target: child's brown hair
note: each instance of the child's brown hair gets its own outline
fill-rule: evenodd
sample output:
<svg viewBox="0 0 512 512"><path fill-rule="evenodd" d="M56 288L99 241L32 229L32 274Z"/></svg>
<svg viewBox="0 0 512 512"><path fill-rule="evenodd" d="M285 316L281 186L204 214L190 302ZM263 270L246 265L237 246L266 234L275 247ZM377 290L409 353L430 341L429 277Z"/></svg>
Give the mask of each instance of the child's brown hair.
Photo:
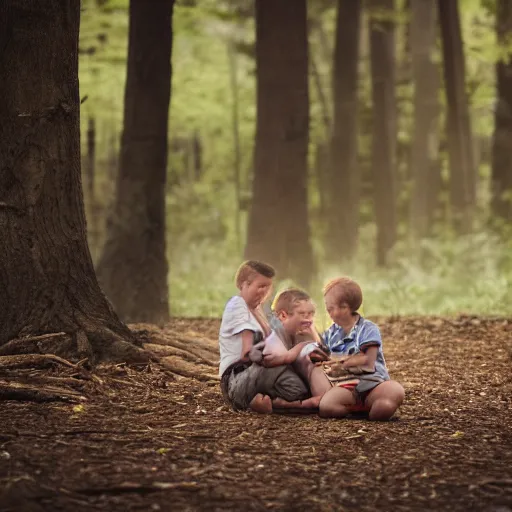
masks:
<svg viewBox="0 0 512 512"><path fill-rule="evenodd" d="M324 296L329 292L333 290L337 293L337 301L339 305L344 303L348 305L352 313L356 313L361 306L362 302L362 291L360 286L355 281L348 277L340 277L330 280L324 287L323 292Z"/></svg>
<svg viewBox="0 0 512 512"><path fill-rule="evenodd" d="M247 260L242 263L238 269L235 276L235 283L238 289L241 289L242 284L246 281L251 281L255 275L259 274L265 277L269 278L273 278L275 275L275 270L272 266L260 261L254 260Z"/></svg>
<svg viewBox="0 0 512 512"><path fill-rule="evenodd" d="M274 299L272 306L272 310L276 313L280 313L282 310L288 314L292 314L295 306L298 302L305 301L311 301L311 298L305 291L298 288L288 288L279 293Z"/></svg>

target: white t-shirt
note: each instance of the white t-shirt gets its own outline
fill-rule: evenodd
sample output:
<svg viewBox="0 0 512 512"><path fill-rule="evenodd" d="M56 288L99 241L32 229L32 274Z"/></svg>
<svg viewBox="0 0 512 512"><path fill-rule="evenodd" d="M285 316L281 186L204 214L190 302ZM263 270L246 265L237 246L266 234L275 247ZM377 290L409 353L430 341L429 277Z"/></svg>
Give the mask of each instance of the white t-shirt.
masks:
<svg viewBox="0 0 512 512"><path fill-rule="evenodd" d="M220 364L219 371L219 375L222 375L226 368L233 363L241 359L242 345L242 331L246 330L263 332L261 326L249 309L244 299L240 296L233 296L227 303L222 318L219 334Z"/></svg>

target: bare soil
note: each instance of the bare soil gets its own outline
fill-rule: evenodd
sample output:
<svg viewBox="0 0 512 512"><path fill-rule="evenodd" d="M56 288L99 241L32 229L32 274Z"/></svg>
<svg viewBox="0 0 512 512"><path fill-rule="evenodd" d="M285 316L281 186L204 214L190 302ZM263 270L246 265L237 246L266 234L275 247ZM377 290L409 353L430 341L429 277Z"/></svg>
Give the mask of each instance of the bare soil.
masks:
<svg viewBox="0 0 512 512"><path fill-rule="evenodd" d="M223 510L400 511L404 510L512 512L512 320L463 317L454 319L426 318L380 319L390 376L405 385L406 401L393 421L379 423L360 418L324 421L316 416L261 415L231 412L222 400L216 377L218 319L175 319L163 329L148 325L130 326L146 339L146 347L163 357L162 365L152 364L135 369L121 365L97 367L92 378L84 379L71 368L56 364L49 370L25 370L27 380L51 376L82 381L73 387L80 392L49 401L0 400L0 511L166 511ZM9 382L8 373L0 377Z"/></svg>

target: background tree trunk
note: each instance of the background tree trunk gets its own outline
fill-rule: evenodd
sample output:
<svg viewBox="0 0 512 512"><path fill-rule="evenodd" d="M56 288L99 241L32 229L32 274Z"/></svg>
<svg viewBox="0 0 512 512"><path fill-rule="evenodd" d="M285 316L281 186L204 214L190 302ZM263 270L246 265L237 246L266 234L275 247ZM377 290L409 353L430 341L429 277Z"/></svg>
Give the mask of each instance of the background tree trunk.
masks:
<svg viewBox="0 0 512 512"><path fill-rule="evenodd" d="M447 114L447 134L450 171L450 196L453 224L457 231L464 232L471 230L473 213L476 196L475 188L476 184L472 150L471 132L466 89L465 84L465 67L458 4L458 0L438 0L439 17L441 29L443 56L444 79L446 92Z"/></svg>
<svg viewBox="0 0 512 512"><path fill-rule="evenodd" d="M86 178L85 187L86 191L84 192L86 208L86 216L88 228L88 243L92 257L94 263L97 259L97 254L99 246L98 206L95 193L96 183L96 125L95 118L91 116L88 120L88 125L86 133L87 152L86 157L85 174Z"/></svg>
<svg viewBox="0 0 512 512"><path fill-rule="evenodd" d="M307 180L307 158L309 135L308 51L306 0L294 0L292 9L287 0L256 0L257 113L253 194L248 229L248 238L245 253L246 257L264 260L276 267L281 278L288 277L306 285L312 272L312 252L309 238Z"/></svg>
<svg viewBox="0 0 512 512"><path fill-rule="evenodd" d="M0 122L0 340L1 354L32 351L60 353L70 357L109 358L125 360L139 357L142 353L134 345L123 340L133 341L132 333L119 320L98 286L87 244L80 167L78 65L78 40L80 4L73 0L35 0L28 2L5 0L0 5ZM10 339L64 331L64 337L54 337L32 344L28 338L7 343Z"/></svg>
<svg viewBox="0 0 512 512"><path fill-rule="evenodd" d="M165 240L165 199L167 163L167 138L171 75L171 56L173 0L131 0L127 78L125 94L124 127L121 144L120 168L117 180L114 212L107 228L107 240L97 271L103 288L123 320L134 322L163 323L169 318L168 289L168 269Z"/></svg>
<svg viewBox="0 0 512 512"><path fill-rule="evenodd" d="M357 245L359 217L359 176L357 166L357 133L359 39L362 4L351 0L338 0L336 38L334 54L333 77L334 118L330 152L330 177L328 191L328 204L326 220L328 227L328 235L326 239L326 252L327 260L334 263L353 255Z"/></svg>
<svg viewBox="0 0 512 512"><path fill-rule="evenodd" d="M377 263L382 266L386 264L389 250L394 246L397 234L396 177L395 161L396 143L395 58L394 20L392 20L394 9L394 0L371 0L370 27L370 58L372 82L373 115L372 154L372 171L374 195L375 215L377 227L377 240L376 249Z"/></svg>
<svg viewBox="0 0 512 512"><path fill-rule="evenodd" d="M498 218L508 222L512 221L512 63L510 59L510 52L508 52L508 59L499 61L496 65L496 77L497 103L495 111L495 125L492 154L492 213ZM498 43L503 46L510 43L510 38L512 34L512 4L507 0L498 0L497 4L496 25Z"/></svg>
<svg viewBox="0 0 512 512"><path fill-rule="evenodd" d="M411 41L412 67L414 82L414 106L413 137L411 155L412 179L411 210L411 226L413 235L419 239L430 234L434 217L434 205L430 198L439 194L439 177L435 174L438 149L439 83L439 73L437 64L433 60L433 52L435 48L437 32L435 0L411 0Z"/></svg>

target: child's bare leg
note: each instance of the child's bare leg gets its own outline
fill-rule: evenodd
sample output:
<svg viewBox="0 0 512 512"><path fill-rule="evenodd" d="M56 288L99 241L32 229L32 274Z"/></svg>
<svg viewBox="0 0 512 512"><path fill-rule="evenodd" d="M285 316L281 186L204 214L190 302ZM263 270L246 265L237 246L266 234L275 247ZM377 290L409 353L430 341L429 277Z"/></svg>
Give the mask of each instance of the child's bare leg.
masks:
<svg viewBox="0 0 512 512"><path fill-rule="evenodd" d="M264 395L259 392L253 399L250 403L249 407L253 411L258 413L267 414L272 413L272 403L271 399L268 395Z"/></svg>
<svg viewBox="0 0 512 512"><path fill-rule="evenodd" d="M289 402L281 398L275 398L272 402L273 407L284 409L288 408L309 409L317 409L320 403L322 396L313 396L313 397L300 401Z"/></svg>
<svg viewBox="0 0 512 512"><path fill-rule="evenodd" d="M365 404L370 407L369 418L371 420L381 420L379 421L389 420L393 415L401 404L405 396L404 388L397 381L385 381L371 391L366 399Z"/></svg>
<svg viewBox="0 0 512 512"><path fill-rule="evenodd" d="M321 367L318 367L311 363L312 367L309 373L309 377L308 381L310 386L312 396L321 396L332 388L332 385L324 371Z"/></svg>
<svg viewBox="0 0 512 512"><path fill-rule="evenodd" d="M322 398L319 405L319 413L320 417L329 418L342 418L346 416L351 412L352 408L356 403L354 395L350 390L340 387L335 386L325 393Z"/></svg>

